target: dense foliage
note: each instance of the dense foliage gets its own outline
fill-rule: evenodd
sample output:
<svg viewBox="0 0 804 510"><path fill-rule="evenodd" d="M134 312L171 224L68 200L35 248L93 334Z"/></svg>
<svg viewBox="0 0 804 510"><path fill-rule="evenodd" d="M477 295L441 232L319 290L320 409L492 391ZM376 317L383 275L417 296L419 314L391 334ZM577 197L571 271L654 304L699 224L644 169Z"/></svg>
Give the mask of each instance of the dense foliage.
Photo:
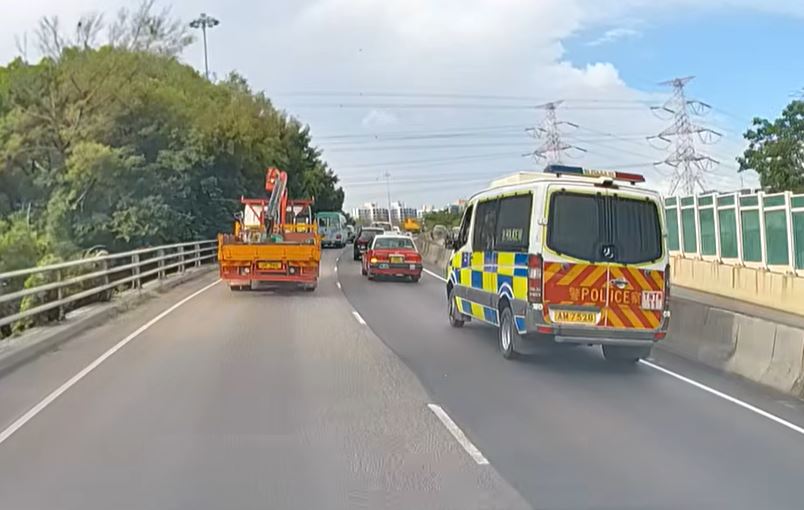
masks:
<svg viewBox="0 0 804 510"><path fill-rule="evenodd" d="M170 33L170 52L156 41L145 45L120 35L127 44L69 45L54 35L54 54L33 65L18 59L0 70L0 271L30 266L48 254L66 258L98 245L110 250L213 237L220 231L228 231L240 197L262 195L265 167L276 166L288 172L290 196L314 196L317 209L340 210L344 198L336 177L312 145L308 128L274 108L266 96L252 91L242 77L234 73L220 83L211 83L175 57L176 46L188 41L179 33Z"/></svg>
<svg viewBox="0 0 804 510"><path fill-rule="evenodd" d="M439 211L435 211L424 214L424 226L426 230L432 230L437 225L442 225L448 228L451 228L460 225L462 217L462 213L458 214L452 213L448 210L443 210Z"/></svg>
<svg viewBox="0 0 804 510"><path fill-rule="evenodd" d="M770 192L789 191L804 192L804 100L795 100L786 107L780 118L773 121L757 118L753 122L753 128L748 130L744 135L749 144L742 157L738 159L741 170L751 169L758 172L763 189Z"/></svg>

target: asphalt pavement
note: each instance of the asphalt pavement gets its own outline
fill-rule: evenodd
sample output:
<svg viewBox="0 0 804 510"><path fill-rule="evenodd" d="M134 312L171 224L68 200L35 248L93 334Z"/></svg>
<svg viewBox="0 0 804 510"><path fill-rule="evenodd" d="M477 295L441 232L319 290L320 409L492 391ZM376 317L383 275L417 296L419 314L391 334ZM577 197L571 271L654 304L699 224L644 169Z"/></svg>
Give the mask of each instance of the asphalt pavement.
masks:
<svg viewBox="0 0 804 510"><path fill-rule="evenodd" d="M437 509L801 509L804 505L804 428L801 402L667 355L629 369L606 364L598 350L584 347L550 351L509 362L498 354L494 329L474 323L457 330L447 325L444 282L426 274L419 283L367 281L347 248L336 263L337 251L325 251L320 287L314 292L231 292L211 275L172 290L0 378L0 510L354 508Z"/></svg>
<svg viewBox="0 0 804 510"><path fill-rule="evenodd" d="M804 414L798 401L659 353L653 363L681 377L696 377L692 384L646 365L624 368L606 363L598 348L578 347L549 351L513 361L504 360L498 352L493 328L472 322L461 329L450 328L447 321L445 283L428 274L418 283L369 281L360 275L359 263L342 256L338 274L345 296L375 332L418 377L433 401L438 401L498 472L535 508L615 510L644 509L804 509L804 435L745 407L779 411L794 426L804 426ZM726 393L733 401L717 396L713 391ZM707 390L693 384L703 380Z"/></svg>
<svg viewBox="0 0 804 510"><path fill-rule="evenodd" d="M343 508L444 509L500 509L529 507L519 493L489 464L478 463L458 440L462 433L424 389L415 376L352 309L337 284L334 250L325 252L321 284L316 292L232 292L211 277L183 286L68 343L0 379L0 506L1 510L216 509L339 509Z"/></svg>

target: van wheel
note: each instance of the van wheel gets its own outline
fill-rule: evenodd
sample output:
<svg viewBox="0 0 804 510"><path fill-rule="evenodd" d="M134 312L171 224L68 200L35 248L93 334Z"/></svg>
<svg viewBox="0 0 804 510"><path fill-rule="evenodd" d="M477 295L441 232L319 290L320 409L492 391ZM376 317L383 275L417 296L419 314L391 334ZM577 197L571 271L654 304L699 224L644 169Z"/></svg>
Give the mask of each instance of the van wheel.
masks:
<svg viewBox="0 0 804 510"><path fill-rule="evenodd" d="M515 345L515 338L518 334L515 327L512 313L510 307L506 306L503 309L500 315L500 324L498 329L499 347L504 358L509 359L516 357Z"/></svg>
<svg viewBox="0 0 804 510"><path fill-rule="evenodd" d="M449 322L452 327L459 328L464 327L465 321L462 315L458 310L455 300L454 289L451 289L448 296L448 312Z"/></svg>
<svg viewBox="0 0 804 510"><path fill-rule="evenodd" d="M618 346L614 345L603 345L602 348L603 354L605 359L610 362L622 364L636 364L640 359L648 357L652 349L643 347Z"/></svg>

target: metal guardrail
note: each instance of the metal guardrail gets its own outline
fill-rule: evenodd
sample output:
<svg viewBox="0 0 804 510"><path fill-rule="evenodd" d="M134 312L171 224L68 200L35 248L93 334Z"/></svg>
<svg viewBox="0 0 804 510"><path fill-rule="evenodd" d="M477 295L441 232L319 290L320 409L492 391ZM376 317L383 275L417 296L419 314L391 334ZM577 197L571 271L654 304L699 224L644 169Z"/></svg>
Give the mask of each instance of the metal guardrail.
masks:
<svg viewBox="0 0 804 510"><path fill-rule="evenodd" d="M0 327L9 325L20 320L58 309L58 320L63 318L69 305L86 300L113 289L125 286L134 289L140 289L144 281L165 279L169 273L182 273L189 267L198 267L204 262L214 260L217 254L217 240L205 240L203 241L179 243L93 257L49 265L0 273ZM26 279L35 274L44 274L47 283L17 290L4 294L4 289L15 280L20 288L19 279ZM28 309L19 311L19 305L25 297L39 295L42 302ZM18 309L16 313L4 314L4 309Z"/></svg>

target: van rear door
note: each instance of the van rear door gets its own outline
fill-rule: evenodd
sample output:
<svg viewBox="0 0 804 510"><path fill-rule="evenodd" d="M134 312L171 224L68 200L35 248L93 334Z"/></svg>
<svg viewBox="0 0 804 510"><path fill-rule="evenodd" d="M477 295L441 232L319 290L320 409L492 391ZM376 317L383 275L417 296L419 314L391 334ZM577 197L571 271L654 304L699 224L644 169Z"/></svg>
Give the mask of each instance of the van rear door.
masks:
<svg viewBox="0 0 804 510"><path fill-rule="evenodd" d="M656 329L660 326L664 297L664 273L666 261L659 210L655 201L644 195L606 188L581 187L570 190L554 185L548 188L548 211L544 255L544 319L550 323L621 328Z"/></svg>

